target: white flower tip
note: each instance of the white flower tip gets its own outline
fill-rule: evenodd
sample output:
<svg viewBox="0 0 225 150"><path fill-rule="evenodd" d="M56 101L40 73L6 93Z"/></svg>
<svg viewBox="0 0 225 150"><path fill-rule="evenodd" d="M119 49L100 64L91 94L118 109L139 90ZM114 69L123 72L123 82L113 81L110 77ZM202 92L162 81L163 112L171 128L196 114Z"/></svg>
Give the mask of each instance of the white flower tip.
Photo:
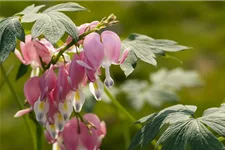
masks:
<svg viewBox="0 0 225 150"><path fill-rule="evenodd" d="M24 109L17 112L14 116L15 118L20 117L28 113L33 109L31 108L26 108L28 109Z"/></svg>
<svg viewBox="0 0 225 150"><path fill-rule="evenodd" d="M101 101L102 96L100 92L96 92L95 94L96 98L97 101Z"/></svg>
<svg viewBox="0 0 225 150"><path fill-rule="evenodd" d="M104 84L109 88L111 88L114 84L114 82L111 77L109 79L105 79Z"/></svg>
<svg viewBox="0 0 225 150"><path fill-rule="evenodd" d="M79 104L81 103L76 103L74 106L74 108L75 112L79 113L81 111L82 105Z"/></svg>

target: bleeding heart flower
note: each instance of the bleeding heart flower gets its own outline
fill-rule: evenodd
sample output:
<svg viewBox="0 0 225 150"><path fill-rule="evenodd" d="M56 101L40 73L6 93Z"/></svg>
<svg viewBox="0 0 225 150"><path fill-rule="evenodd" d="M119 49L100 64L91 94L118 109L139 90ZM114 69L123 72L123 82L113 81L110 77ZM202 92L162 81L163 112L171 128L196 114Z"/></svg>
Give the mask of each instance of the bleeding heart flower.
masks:
<svg viewBox="0 0 225 150"><path fill-rule="evenodd" d="M63 143L64 143L67 150L79 150L83 148L83 149L90 150L96 150L100 148L101 142L103 138L106 134L106 128L104 123L103 122L101 123L98 117L94 114L85 114L83 118L96 127L96 130L95 128L91 128L89 131L87 127L83 122L77 120L76 118L73 118L66 124L61 136L62 136Z"/></svg>
<svg viewBox="0 0 225 150"><path fill-rule="evenodd" d="M36 76L40 75L39 74L39 67L41 67L41 65L39 57L35 47L34 48L34 43L31 39L31 35L27 35L25 39L25 43L21 42L20 41L20 46L21 54L19 50L15 49L14 54L15 52L15 54L22 63L26 65L31 65L32 68L31 77Z"/></svg>
<svg viewBox="0 0 225 150"><path fill-rule="evenodd" d="M119 36L115 33L111 31L104 31L101 35L102 42L104 46L104 52L105 56L102 65L105 69L105 74L106 78L104 82L107 87L112 87L114 83L114 82L110 75L110 71L109 69L112 63L113 64L119 64L123 63L128 54L129 51L127 50L124 51L120 60L121 46L121 42Z"/></svg>

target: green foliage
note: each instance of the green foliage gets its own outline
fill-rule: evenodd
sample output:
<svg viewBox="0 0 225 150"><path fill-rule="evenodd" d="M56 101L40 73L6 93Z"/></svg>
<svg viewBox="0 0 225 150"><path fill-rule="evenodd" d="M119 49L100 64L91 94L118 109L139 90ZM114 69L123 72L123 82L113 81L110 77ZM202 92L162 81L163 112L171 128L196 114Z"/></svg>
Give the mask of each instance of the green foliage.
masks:
<svg viewBox="0 0 225 150"><path fill-rule="evenodd" d="M12 17L6 18L0 21L0 56L0 63L1 63L6 60L6 59L9 55L12 50L13 52L16 46L16 38L24 42L25 40L25 35L24 30L19 20L19 18L18 16L14 16Z"/></svg>
<svg viewBox="0 0 225 150"><path fill-rule="evenodd" d="M83 11L87 9L83 7L76 3L69 2L67 3L59 4L54 6L47 9L41 13L36 13L40 10L39 9L43 7L43 5L37 6L36 7L33 5L29 6L22 11L22 15L23 13L24 15L22 18L22 22L35 22L31 30L32 38L36 38L43 34L47 40L48 40L53 44L55 44L63 35L66 31L70 36L72 36L74 40L78 41L78 33L76 25L73 23L71 19L61 12L59 11Z"/></svg>
<svg viewBox="0 0 225 150"><path fill-rule="evenodd" d="M21 63L18 70L16 77L16 81L17 80L27 73L30 66L29 65L25 65Z"/></svg>
<svg viewBox="0 0 225 150"><path fill-rule="evenodd" d="M131 54L132 55L128 55L128 57L124 64L121 65L121 68L124 72L127 77L130 73L132 73L135 67L133 64L134 64L137 62L137 58L138 58L143 61L152 65L156 67L157 63L155 59L157 54L164 56L165 56L165 52L175 52L187 49L189 49L188 47L180 45L177 45L177 42L170 40L154 39L145 35L133 33L128 38L123 41L123 49L129 48L135 55Z"/></svg>
<svg viewBox="0 0 225 150"><path fill-rule="evenodd" d="M186 71L180 68L176 68L172 70L162 69L150 75L149 78L152 83L153 84L149 84L148 81L134 80L128 80L122 85L121 86L121 91L123 91L127 96L133 107L137 110L141 110L145 103L146 102L155 107L160 107L163 103L168 102L175 102L179 100L179 96L177 95L177 91L184 87L196 87L202 85L202 82L198 73L194 71Z"/></svg>
<svg viewBox="0 0 225 150"><path fill-rule="evenodd" d="M214 131L221 136L224 136L225 126L225 106L223 103L220 108L213 108L207 109L204 113L202 117L196 119L193 117L195 112L197 108L196 106L188 105L177 105L166 108L157 113L154 113L140 119L135 123L146 123L136 134L133 138L130 145L128 149L131 150L137 148L139 145L143 147L149 144L152 140L156 138L162 128L167 128L162 134L157 142L156 147L160 144L162 145L162 150L185 150L189 149L194 150L202 150L200 149L209 150L213 150L215 149L220 150L224 150L225 148L224 146L217 138L207 127L209 127Z"/></svg>

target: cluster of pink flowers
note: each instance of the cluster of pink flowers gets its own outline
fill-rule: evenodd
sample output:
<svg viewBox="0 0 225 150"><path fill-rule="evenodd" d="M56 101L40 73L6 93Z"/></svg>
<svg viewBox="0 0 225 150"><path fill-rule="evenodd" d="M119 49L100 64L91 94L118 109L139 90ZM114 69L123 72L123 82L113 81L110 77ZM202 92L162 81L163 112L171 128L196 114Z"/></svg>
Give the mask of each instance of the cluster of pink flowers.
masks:
<svg viewBox="0 0 225 150"><path fill-rule="evenodd" d="M43 63L48 64L51 60L52 56L56 55L60 50L55 49L50 42L44 39L38 40L31 40L31 36L26 36L26 43L21 42L20 46L22 55L19 50L15 50L15 54L21 61L23 63L27 65L31 65L32 69L31 78L25 83L24 90L25 96L31 107L20 111L15 115L16 117L21 116L33 110L36 116L36 120L46 128L46 134L50 142L55 143L62 149L79 149L79 146L84 147L89 150L98 149L102 139L105 135L106 131L104 123L100 123L98 117L92 114L88 114L84 116L86 120L94 125L97 129L89 129L93 134L88 134L88 130L82 122L78 123L75 118L70 120L70 116L73 110L76 112L80 112L85 101L85 96L81 89L88 83L91 92L97 100L101 100L102 95L104 91L104 86L99 77L101 67L105 68L105 75L106 77L104 83L109 88L113 86L114 82L110 75L110 69L111 64L118 64L123 63L129 51L124 51L121 57L121 41L117 34L111 31L105 31L100 34L94 32L89 34L83 39L78 42L79 47L74 47L74 54L71 62L68 54L64 53L64 61L60 61L53 65L40 76L38 76ZM97 26L99 22L95 21L89 24L84 24L79 27L79 35ZM72 38L68 38L66 43L70 42ZM58 70L57 76L54 71ZM78 52L78 48L83 50Z"/></svg>

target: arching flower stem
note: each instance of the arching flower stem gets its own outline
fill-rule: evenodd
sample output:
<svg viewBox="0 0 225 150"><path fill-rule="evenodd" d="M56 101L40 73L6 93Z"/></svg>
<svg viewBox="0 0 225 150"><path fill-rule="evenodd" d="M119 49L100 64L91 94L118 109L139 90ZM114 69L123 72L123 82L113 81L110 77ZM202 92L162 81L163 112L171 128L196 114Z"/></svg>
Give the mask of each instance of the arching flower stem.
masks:
<svg viewBox="0 0 225 150"><path fill-rule="evenodd" d="M42 68L45 70L49 69L51 65L52 64L56 64L61 56L62 56L64 52L72 46L79 42L81 40L86 36L91 33L107 27L108 26L114 25L115 24L119 22L116 19L116 15L115 17L112 13L110 16L105 19L102 20L96 27L92 29L87 31L79 36L78 41L72 40L74 41L72 41L68 44L60 49L58 54L57 55L52 57L50 62L45 66L46 65L42 64Z"/></svg>

